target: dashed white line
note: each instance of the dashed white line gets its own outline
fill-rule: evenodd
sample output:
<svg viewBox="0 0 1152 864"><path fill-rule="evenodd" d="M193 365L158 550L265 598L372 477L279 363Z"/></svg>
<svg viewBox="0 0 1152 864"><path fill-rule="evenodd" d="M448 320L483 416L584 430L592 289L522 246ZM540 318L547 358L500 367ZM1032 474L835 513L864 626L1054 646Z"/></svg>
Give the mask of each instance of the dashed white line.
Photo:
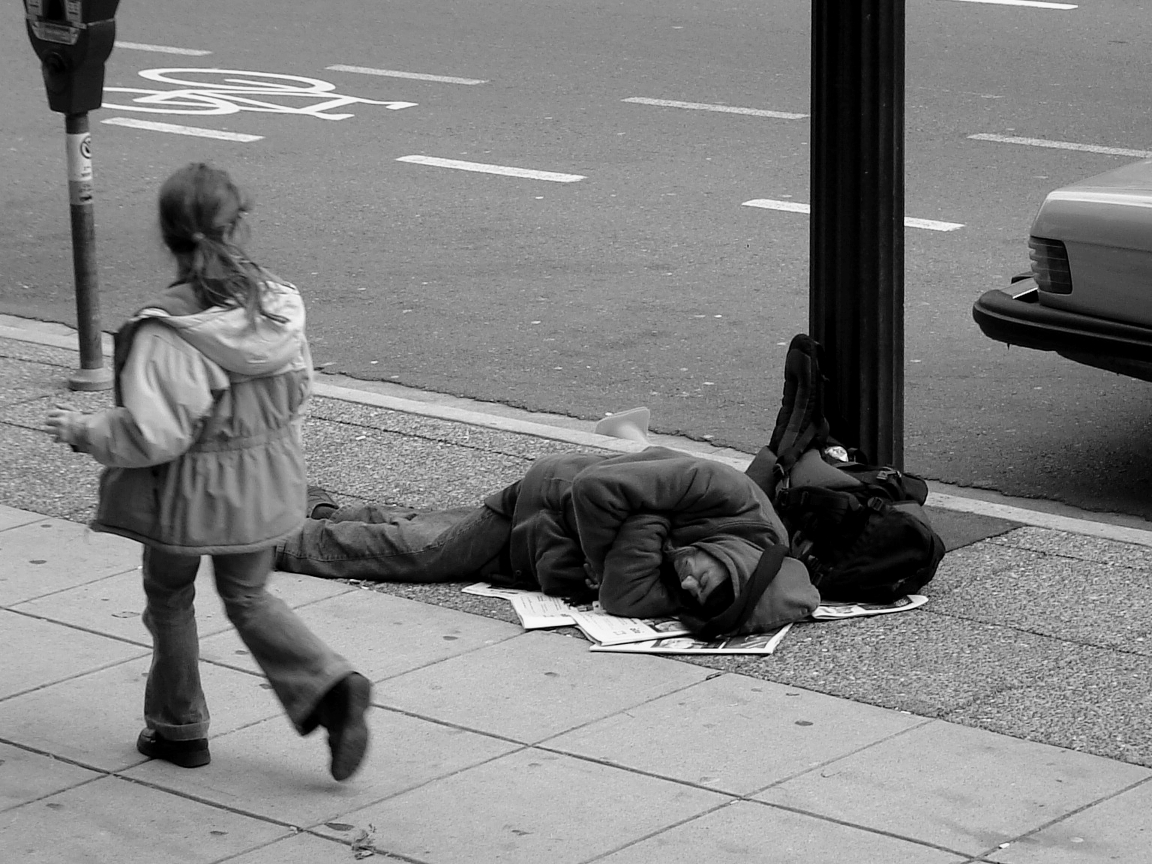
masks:
<svg viewBox="0 0 1152 864"><path fill-rule="evenodd" d="M184 135L247 143L262 140L263 136L222 131L198 127L193 127L154 121L149 121L130 118L114 117L100 121L104 124Z"/></svg>
<svg viewBox="0 0 1152 864"><path fill-rule="evenodd" d="M113 46L117 48L171 54L191 56L207 56L213 52L207 50L189 49L174 47L139 43L124 41L115 41Z"/></svg>
<svg viewBox="0 0 1152 864"><path fill-rule="evenodd" d="M528 169L418 155L398 157L397 161L475 172L486 173L529 179L534 179L566 183L576 182L585 179L585 175L569 174Z"/></svg>
<svg viewBox="0 0 1152 864"><path fill-rule="evenodd" d="M471 85L487 83L487 79L477 79L449 76L444 76L400 71L357 66L338 64L326 67L327 70L379 76L401 78L414 80Z"/></svg>
<svg viewBox="0 0 1152 864"><path fill-rule="evenodd" d="M1069 10L1078 8L1077 5L1051 2L1040 2L1040 0L953 0L953 2L964 2L1011 6L1028 7L1061 10Z"/></svg>
<svg viewBox="0 0 1152 864"><path fill-rule="evenodd" d="M796 202L773 199L755 199L744 202L742 206L746 206L790 212L810 214L810 205ZM910 217L905 217L903 224L907 227L945 232L954 231L964 227L964 223L956 223Z"/></svg>
<svg viewBox="0 0 1152 864"><path fill-rule="evenodd" d="M802 119L808 117L808 114L776 111L712 104L688 102L640 97L630 97L622 100L623 102L661 107L670 107L694 110L699 110L783 119Z"/></svg>
<svg viewBox="0 0 1152 864"><path fill-rule="evenodd" d="M1128 156L1136 158L1147 158L1152 157L1152 151L1102 146L1024 137L1008 136L981 133L967 136L969 139L994 142L1087 152L1109 155Z"/></svg>

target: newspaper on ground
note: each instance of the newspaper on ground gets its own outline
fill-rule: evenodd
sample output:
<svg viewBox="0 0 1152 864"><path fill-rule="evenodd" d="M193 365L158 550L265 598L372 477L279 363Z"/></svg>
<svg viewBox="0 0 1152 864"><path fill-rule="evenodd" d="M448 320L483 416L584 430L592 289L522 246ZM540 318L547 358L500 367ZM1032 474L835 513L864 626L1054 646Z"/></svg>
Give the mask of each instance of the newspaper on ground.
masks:
<svg viewBox="0 0 1152 864"><path fill-rule="evenodd" d="M464 593L508 599L525 629L542 629L565 626L576 626L594 643L613 645L687 634L689 630L676 618L644 619L613 616L603 611L597 603L581 606L573 605L560 598L548 596L540 592L494 587L486 583L478 583L463 588Z"/></svg>
<svg viewBox="0 0 1152 864"><path fill-rule="evenodd" d="M498 588L482 582L470 585L462 589L464 593L508 599L525 629L543 629L566 626L574 626L575 622L570 613L576 610L563 599L546 595L541 592L532 592L518 589Z"/></svg>
<svg viewBox="0 0 1152 864"><path fill-rule="evenodd" d="M593 645L590 650L594 652L694 655L745 654L767 655L773 653L792 625L788 624L768 633L731 637L707 641L690 637L677 637L614 645Z"/></svg>
<svg viewBox="0 0 1152 864"><path fill-rule="evenodd" d="M838 620L848 618L869 616L907 611L917 608L927 603L928 599L925 595L907 595L890 603L882 604L822 601L810 617L815 621L832 620Z"/></svg>
<svg viewBox="0 0 1152 864"><path fill-rule="evenodd" d="M691 637L688 629L676 618L649 619L629 618L610 615L602 610L597 603L579 606L538 591L495 587L483 582L467 586L462 591L476 595L508 599L526 631L576 625L592 643L591 651L663 654L772 654L790 628L790 624L767 633L705 641ZM925 595L908 595L888 604L836 602L822 602L808 620L827 621L908 611L926 603L928 599Z"/></svg>

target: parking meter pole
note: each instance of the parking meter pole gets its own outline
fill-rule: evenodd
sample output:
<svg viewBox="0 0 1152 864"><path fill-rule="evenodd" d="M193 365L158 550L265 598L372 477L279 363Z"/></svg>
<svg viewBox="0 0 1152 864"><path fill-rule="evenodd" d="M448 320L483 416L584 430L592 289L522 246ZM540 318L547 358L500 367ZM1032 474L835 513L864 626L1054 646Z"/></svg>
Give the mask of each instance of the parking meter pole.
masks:
<svg viewBox="0 0 1152 864"><path fill-rule="evenodd" d="M91 152L88 113L65 114L67 148L68 180L80 367L69 376L68 382L71 389L85 391L110 389L112 385L112 371L104 365L95 246L95 227L93 209Z"/></svg>
<svg viewBox="0 0 1152 864"><path fill-rule="evenodd" d="M905 15L904 0L812 0L810 292L809 333L824 346L825 365L830 379L826 405L833 436L860 447L875 462L903 468L904 378L904 67Z"/></svg>

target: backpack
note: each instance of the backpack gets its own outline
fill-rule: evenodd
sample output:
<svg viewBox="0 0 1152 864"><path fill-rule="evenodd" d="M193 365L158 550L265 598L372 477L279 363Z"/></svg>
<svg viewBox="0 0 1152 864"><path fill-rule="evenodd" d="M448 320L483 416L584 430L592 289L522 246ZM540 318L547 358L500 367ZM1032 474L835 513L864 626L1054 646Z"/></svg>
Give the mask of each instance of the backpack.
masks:
<svg viewBox="0 0 1152 864"><path fill-rule="evenodd" d="M922 588L933 578L945 552L944 543L932 527L923 506L929 490L924 479L893 467L869 465L861 452L843 446L830 436L830 425L824 413L823 389L827 380L820 370L821 346L805 334L798 334L791 342L786 360L784 396L770 443L759 452L746 472L768 495L789 533L790 555L803 561L823 600L888 603ZM788 476L798 459L809 450L819 450L824 461L860 483L842 489L809 485L791 487Z"/></svg>
<svg viewBox="0 0 1152 864"><path fill-rule="evenodd" d="M822 600L887 603L917 592L933 578L946 550L943 541L933 528L923 508L928 486L921 478L890 467L845 463L835 466L863 483L858 487L835 489L814 486L784 487L777 489L774 504L789 533L790 554L804 562Z"/></svg>

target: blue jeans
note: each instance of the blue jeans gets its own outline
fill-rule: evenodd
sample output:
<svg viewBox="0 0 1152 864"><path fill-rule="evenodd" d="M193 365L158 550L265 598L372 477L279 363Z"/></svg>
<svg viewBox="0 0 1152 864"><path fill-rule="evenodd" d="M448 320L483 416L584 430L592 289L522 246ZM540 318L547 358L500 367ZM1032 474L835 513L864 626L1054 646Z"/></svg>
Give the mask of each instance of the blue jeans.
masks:
<svg viewBox="0 0 1152 864"><path fill-rule="evenodd" d="M284 602L268 593L265 586L273 565L272 549L257 552L212 556L216 585L228 617L267 678L292 723L302 735L316 728L315 710L326 691L354 670L349 662L316 637ZM153 658L145 690L145 724L169 740L182 741L206 737L210 718L199 674L199 642L194 610L195 580L201 557L180 555L145 546L143 561L143 583L147 601L143 619L153 638Z"/></svg>
<svg viewBox="0 0 1152 864"><path fill-rule="evenodd" d="M276 548L276 569L328 578L344 578L393 582L431 583L486 579L509 569L506 565L511 520L485 506L438 511L418 511L407 508L357 505L338 508L328 519L307 519L302 530Z"/></svg>

